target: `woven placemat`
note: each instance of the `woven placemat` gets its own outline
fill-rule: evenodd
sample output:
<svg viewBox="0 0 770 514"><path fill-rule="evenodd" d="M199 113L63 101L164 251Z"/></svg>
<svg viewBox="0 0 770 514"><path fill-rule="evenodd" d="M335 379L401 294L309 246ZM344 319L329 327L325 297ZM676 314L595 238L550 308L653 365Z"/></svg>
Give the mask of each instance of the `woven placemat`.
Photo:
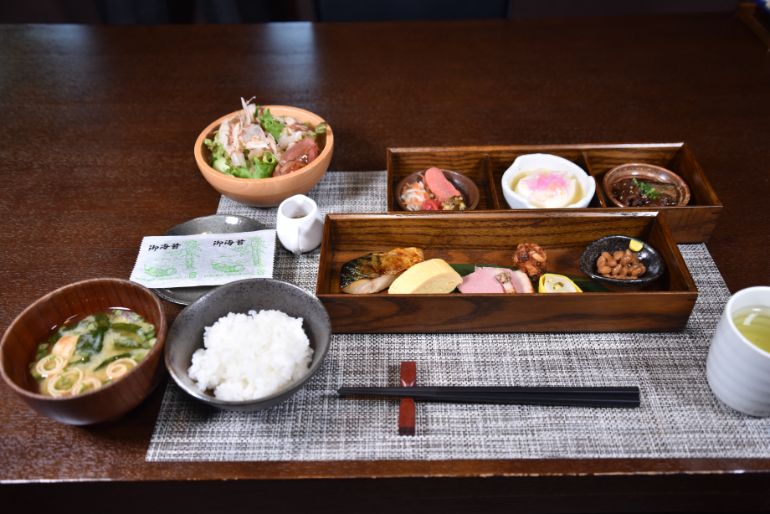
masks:
<svg viewBox="0 0 770 514"><path fill-rule="evenodd" d="M270 410L252 413L216 411L194 401L169 381L146 457L148 461L176 461L411 460L549 458L647 458L770 457L770 420L742 416L721 405L710 392L705 377L705 360L710 339L729 293L705 245L680 245L681 250L699 290L699 297L686 329L680 333L521 334L335 334L323 368L294 397ZM397 385L399 361L418 361L418 383L436 385L638 385L641 390L641 408L628 410L417 403L417 435L412 437L397 435L397 401L339 400L334 393L342 385ZM329 173L310 194L325 212L373 212L385 210L385 174L381 172ZM319 251L296 257L277 245L274 276L314 292ZM217 212L246 215L273 226L276 209L254 209L223 198Z"/></svg>

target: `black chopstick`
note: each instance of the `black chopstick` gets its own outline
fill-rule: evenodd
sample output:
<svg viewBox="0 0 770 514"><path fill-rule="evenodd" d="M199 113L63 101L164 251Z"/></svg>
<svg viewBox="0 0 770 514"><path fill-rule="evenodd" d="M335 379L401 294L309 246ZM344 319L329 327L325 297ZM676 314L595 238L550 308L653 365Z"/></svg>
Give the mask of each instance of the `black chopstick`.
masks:
<svg viewBox="0 0 770 514"><path fill-rule="evenodd" d="M510 404L529 405L634 408L640 406L640 393L638 387L571 387L551 386L475 387L449 386L447 387L343 387L338 390L338 395L342 397L357 396L396 397L409 397L419 401L463 403Z"/></svg>

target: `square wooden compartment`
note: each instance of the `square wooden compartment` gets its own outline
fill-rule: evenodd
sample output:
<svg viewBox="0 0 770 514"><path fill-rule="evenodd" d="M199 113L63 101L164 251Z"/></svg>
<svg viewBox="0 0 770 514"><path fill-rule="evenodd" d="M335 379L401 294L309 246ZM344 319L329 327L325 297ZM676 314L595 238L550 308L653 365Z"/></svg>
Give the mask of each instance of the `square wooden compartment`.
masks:
<svg viewBox="0 0 770 514"><path fill-rule="evenodd" d="M697 297L697 289L663 218L655 212L587 211L546 211L472 212L457 214L328 214L320 256L316 293L329 312L335 333L536 332L669 331L678 331L685 327ZM624 292L587 292L579 294L499 294L389 295L386 291L369 295L342 294L339 287L340 269L345 262L371 252L414 246L423 248L426 259L438 257L452 264L466 263L510 266L513 252L519 242L536 242L548 252L548 271L571 276L583 276L579 269L579 259L585 247L596 239L613 234L627 235L647 242L663 256L667 272L651 290Z"/></svg>
<svg viewBox="0 0 770 514"><path fill-rule="evenodd" d="M666 143L662 144L568 145L537 145L415 148L389 148L387 154L387 204L389 212L403 212L398 205L396 187L401 179L414 172L435 166L465 174L475 182L479 189L480 199L476 211L493 210L510 210L502 194L501 181L503 173L519 155L531 153L549 153L563 157L574 162L595 178L597 184L596 193L588 208L579 210L599 210L633 212L652 210L664 212L676 243L706 242L713 231L722 208L721 203L687 143ZM603 175L615 166L631 162L648 163L668 168L684 179L691 191L691 200L687 206L646 209L615 207L605 196L602 186Z"/></svg>

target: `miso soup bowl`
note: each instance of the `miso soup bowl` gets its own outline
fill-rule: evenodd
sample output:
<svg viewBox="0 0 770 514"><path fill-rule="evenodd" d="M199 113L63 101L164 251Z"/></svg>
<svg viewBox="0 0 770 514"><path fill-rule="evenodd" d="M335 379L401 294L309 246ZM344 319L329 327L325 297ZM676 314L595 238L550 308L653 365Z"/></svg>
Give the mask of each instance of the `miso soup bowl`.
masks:
<svg viewBox="0 0 770 514"><path fill-rule="evenodd" d="M115 420L139 405L159 383L164 374L162 358L167 326L161 302L149 289L130 281L112 278L99 278L74 283L58 289L38 299L19 314L11 324L0 341L0 371L4 380L15 393L37 412L62 423L73 425L86 425ZM49 337L54 328L75 317L81 317L107 310L114 307L124 307L136 312L155 326L157 341L144 360L126 375L113 383L78 396L54 398L39 393L37 383L30 373L29 366L34 360L38 344Z"/></svg>
<svg viewBox="0 0 770 514"><path fill-rule="evenodd" d="M519 194L512 187L513 180L521 173L541 169L566 172L575 178L580 186L582 194L580 198L564 208L583 208L588 206L595 194L596 184L595 179L587 174L581 167L569 160L556 155L536 153L520 155L504 173L501 180L501 186L505 200L511 209L534 209L541 208L531 203L526 197Z"/></svg>
<svg viewBox="0 0 770 514"><path fill-rule="evenodd" d="M334 145L334 137L331 127L327 124L325 139L320 149L320 153L312 162L297 170L285 175L260 179L240 178L223 173L210 166L211 158L209 150L204 144L205 139L212 138L221 123L238 115L240 110L221 117L210 124L202 131L195 142L194 155L196 163L204 179L221 194L239 202L252 206L261 207L277 206L284 200L297 194L305 194L321 180L328 168L331 161ZM275 105L263 106L269 109L274 116L289 116L314 127L325 122L323 118L309 111L295 107Z"/></svg>

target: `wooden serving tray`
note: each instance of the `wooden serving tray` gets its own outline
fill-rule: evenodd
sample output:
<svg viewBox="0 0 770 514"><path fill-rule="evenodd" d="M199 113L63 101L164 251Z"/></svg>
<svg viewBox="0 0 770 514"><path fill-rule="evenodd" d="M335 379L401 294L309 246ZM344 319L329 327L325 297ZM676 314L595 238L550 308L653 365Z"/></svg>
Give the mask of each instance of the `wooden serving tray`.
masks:
<svg viewBox="0 0 770 514"><path fill-rule="evenodd" d="M333 333L527 332L676 331L684 329L697 297L697 289L663 218L654 212L609 212L589 209L580 212L548 211L473 212L458 214L329 214L326 218L320 256L316 293L327 309L331 318ZM579 270L579 258L587 244L601 237L614 234L625 235L646 241L662 255L667 271L652 290L629 292L587 292L579 294L506 294L389 295L386 291L370 295L351 295L340 292L339 281L341 266L349 260L371 252L413 246L423 248L426 259L440 257L452 264L466 263L510 266L513 251L519 242L539 243L548 253L548 271L577 277L583 275Z"/></svg>
<svg viewBox="0 0 770 514"><path fill-rule="evenodd" d="M581 210L605 210L631 212L639 212L651 209L615 207L605 196L602 186L603 175L612 168L621 164L634 162L649 163L667 168L676 173L686 181L691 191L691 199L689 205L681 207L665 207L654 209L664 212L675 241L682 243L707 242L713 230L723 207L688 145L684 143L661 144L585 145L538 145L416 148L390 148L387 152L387 204L389 212L403 212L397 202L396 186L401 179L414 172L435 166L465 174L476 183L480 191L480 198L477 210L510 210L503 196L500 183L503 174L517 156L530 153L548 153L563 157L574 162L596 179L596 193L588 208Z"/></svg>

